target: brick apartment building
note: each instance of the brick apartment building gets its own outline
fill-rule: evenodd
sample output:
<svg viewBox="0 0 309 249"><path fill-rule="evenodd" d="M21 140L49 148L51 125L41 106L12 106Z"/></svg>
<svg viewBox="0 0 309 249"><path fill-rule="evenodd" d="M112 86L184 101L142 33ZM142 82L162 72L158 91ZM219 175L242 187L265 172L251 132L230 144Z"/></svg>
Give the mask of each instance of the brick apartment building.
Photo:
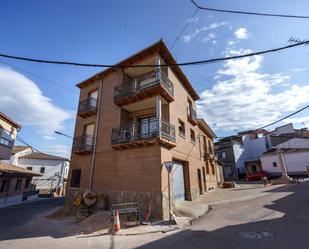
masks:
<svg viewBox="0 0 309 249"><path fill-rule="evenodd" d="M171 185L172 201L195 200L209 190L218 186L218 182L222 180L217 168L212 141L215 135L204 120L196 118L196 102L199 97L182 71L178 66L168 67L163 65L177 63L162 40L156 43L119 63L114 67L99 73L77 85L80 89L80 96L72 152L68 191L68 201L75 193L90 189L94 191L107 194L111 204L125 202L138 201L142 209L146 210L151 204L153 217L163 218L168 216L168 201L167 197L168 173L164 166L164 162L175 161L171 174ZM147 65L159 65L155 67L125 67L135 65Z"/></svg>

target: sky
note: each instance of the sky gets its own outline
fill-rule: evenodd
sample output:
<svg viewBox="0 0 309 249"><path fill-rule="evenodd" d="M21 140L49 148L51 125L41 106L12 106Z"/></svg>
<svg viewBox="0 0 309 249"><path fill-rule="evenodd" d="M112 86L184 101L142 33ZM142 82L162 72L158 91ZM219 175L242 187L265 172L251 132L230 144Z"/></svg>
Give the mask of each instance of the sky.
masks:
<svg viewBox="0 0 309 249"><path fill-rule="evenodd" d="M63 60L90 63L113 64L148 46L162 38L178 62L207 59L240 54L288 45L291 36L303 40L309 38L308 19L289 19L228 14L199 10L195 16L190 18L197 8L188 0L167 0L93 1L69 0L47 1L34 0L22 1L12 0L8 1L2 0L0 4L0 53L53 60ZM276 53L207 65L187 66L182 68L193 86L202 98L197 104L199 116L205 119L219 137L231 135L243 130L254 129L269 123L307 105L309 101L309 45ZM69 157L72 143L71 139L57 135L53 131L59 131L73 136L79 91L76 84L98 72L103 69L41 64L14 60L0 57L0 111L5 113L22 125L19 136L43 152ZM249 11L270 12L284 14L309 15L309 3L305 0L271 0L248 1L244 0L229 1L225 0L196 0L199 4L207 7ZM309 109L269 128L292 122L296 128L309 127ZM173 48L171 46L187 22L189 26Z"/></svg>

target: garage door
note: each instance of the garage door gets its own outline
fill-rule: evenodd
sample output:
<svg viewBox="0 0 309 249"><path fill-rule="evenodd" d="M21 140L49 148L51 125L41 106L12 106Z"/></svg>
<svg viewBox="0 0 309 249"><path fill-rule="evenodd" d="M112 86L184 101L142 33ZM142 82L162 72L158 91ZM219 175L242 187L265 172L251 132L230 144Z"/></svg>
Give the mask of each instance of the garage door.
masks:
<svg viewBox="0 0 309 249"><path fill-rule="evenodd" d="M172 170L173 188L173 193L175 202L176 201L181 201L185 200L185 196L184 177L184 173L183 166L182 162L175 162Z"/></svg>

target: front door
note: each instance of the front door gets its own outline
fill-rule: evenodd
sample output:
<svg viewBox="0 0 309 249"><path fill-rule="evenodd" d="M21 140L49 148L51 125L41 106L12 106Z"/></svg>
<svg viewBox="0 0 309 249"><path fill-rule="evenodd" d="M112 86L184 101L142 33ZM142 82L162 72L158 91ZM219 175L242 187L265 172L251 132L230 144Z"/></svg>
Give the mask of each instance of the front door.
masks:
<svg viewBox="0 0 309 249"><path fill-rule="evenodd" d="M199 169L197 169L198 177L199 192L200 195L204 194L203 193L202 181L202 177L201 170Z"/></svg>
<svg viewBox="0 0 309 249"><path fill-rule="evenodd" d="M184 170L183 163L181 162L175 162L171 171L173 184L173 190L174 200L177 201L184 201L185 199L185 194L184 175Z"/></svg>
<svg viewBox="0 0 309 249"><path fill-rule="evenodd" d="M92 123L93 124L89 124L85 126L85 139L84 143L86 147L87 146L91 147L93 144L94 128L94 124Z"/></svg>
<svg viewBox="0 0 309 249"><path fill-rule="evenodd" d="M140 118L139 121L139 136L141 139L145 139L153 137L156 137L158 133L158 124L156 116L152 116L150 117Z"/></svg>

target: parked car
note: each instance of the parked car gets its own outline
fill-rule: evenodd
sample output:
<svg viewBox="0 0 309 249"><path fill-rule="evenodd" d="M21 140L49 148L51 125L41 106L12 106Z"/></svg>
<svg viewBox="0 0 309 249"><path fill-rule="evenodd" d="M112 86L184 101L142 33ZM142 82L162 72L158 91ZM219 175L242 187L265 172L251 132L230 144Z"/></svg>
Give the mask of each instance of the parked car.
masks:
<svg viewBox="0 0 309 249"><path fill-rule="evenodd" d="M261 180L261 178L267 176L265 177L269 177L269 174L267 172L263 171L258 171L260 172L256 172L249 175L246 175L245 178L246 181L252 181Z"/></svg>

